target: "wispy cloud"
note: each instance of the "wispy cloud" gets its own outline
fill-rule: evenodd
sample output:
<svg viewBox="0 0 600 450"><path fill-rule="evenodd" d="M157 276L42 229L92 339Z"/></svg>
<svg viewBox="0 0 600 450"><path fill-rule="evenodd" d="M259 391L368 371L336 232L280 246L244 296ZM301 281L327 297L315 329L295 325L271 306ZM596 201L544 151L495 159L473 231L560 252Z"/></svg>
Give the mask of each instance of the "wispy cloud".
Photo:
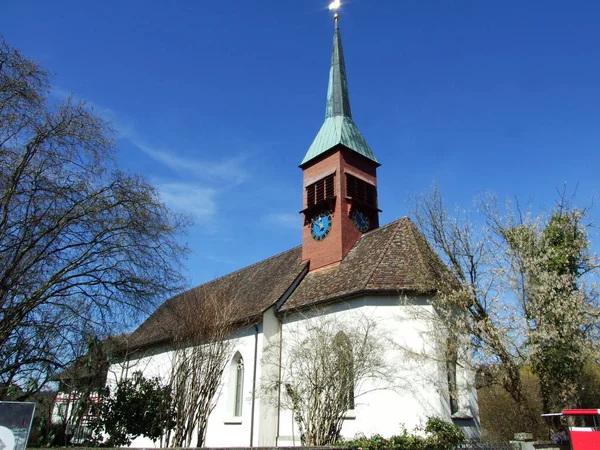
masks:
<svg viewBox="0 0 600 450"><path fill-rule="evenodd" d="M130 141L138 148L153 159L176 171L189 173L196 178L208 181L222 183L223 181L237 185L242 183L248 179L249 175L246 165L247 157L240 155L217 161L210 161L191 158L179 155L175 152L153 148L141 142L136 138L129 138Z"/></svg>
<svg viewBox="0 0 600 450"><path fill-rule="evenodd" d="M225 258L218 256L213 255L204 253L201 253L199 256L210 261L226 264L235 264L238 262L230 258Z"/></svg>
<svg viewBox="0 0 600 450"><path fill-rule="evenodd" d="M192 215L210 231L212 221L218 214L218 197L225 194L228 190L246 181L250 175L247 165L247 157L243 155L228 156L220 159L192 158L175 149L160 148L153 144L136 129L134 123L112 109L98 104L88 99L84 99L55 85L50 92L51 97L61 101L71 98L76 101L83 101L109 122L117 134L117 138L133 145L147 156L171 170L173 174L166 172L153 176L153 183L168 207Z"/></svg>
<svg viewBox="0 0 600 450"><path fill-rule="evenodd" d="M282 227L297 230L301 219L299 214L285 213L273 213L263 217L263 222L267 223L276 224Z"/></svg>
<svg viewBox="0 0 600 450"><path fill-rule="evenodd" d="M217 193L215 189L198 186L190 183L176 182L159 183L156 186L160 193L163 201L172 208L189 213L207 223L211 218L215 216L217 209L216 197Z"/></svg>

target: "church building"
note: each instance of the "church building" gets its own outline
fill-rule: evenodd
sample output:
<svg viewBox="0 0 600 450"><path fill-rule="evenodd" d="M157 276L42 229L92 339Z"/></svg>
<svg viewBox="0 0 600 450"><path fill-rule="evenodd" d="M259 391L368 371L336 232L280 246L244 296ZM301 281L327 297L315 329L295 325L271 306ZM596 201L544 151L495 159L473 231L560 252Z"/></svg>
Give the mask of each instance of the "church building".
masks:
<svg viewBox="0 0 600 450"><path fill-rule="evenodd" d="M361 325L352 320L369 320L387 341L376 352L390 362L388 380L370 381L353 386L341 430L343 438L352 439L356 434L392 436L424 424L430 416L458 424L471 439L479 438L480 430L473 371L465 364L450 365L438 355L445 354L442 342L435 338L435 327L426 319L436 314L431 302L438 282L446 269L415 225L407 216L380 227L377 170L380 163L353 119L338 19L336 15L324 122L300 163L303 174L302 205L298 227L302 234L301 245L166 300L129 338L128 349L109 369L109 384L138 370L148 377L169 377L173 348L171 330L178 325L177 310L195 321L194 312L202 313L202 301L228 299L228 319L237 324L214 407L209 417L204 445L208 447L300 446L303 431L293 410L294 402L288 398L293 387L293 375L286 372L292 346L317 318L339 319L350 330ZM150 447L158 445L144 437L134 440L132 447ZM198 304L190 308L190 299ZM269 388L274 397L268 399Z"/></svg>

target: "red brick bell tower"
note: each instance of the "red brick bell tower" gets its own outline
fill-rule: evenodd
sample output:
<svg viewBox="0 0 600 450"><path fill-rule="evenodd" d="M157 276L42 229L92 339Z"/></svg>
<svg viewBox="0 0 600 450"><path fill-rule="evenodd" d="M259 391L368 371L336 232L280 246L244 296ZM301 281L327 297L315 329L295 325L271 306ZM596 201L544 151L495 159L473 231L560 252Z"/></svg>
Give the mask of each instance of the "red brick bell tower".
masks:
<svg viewBox="0 0 600 450"><path fill-rule="evenodd" d="M303 213L304 221L302 243L302 261L309 261L310 271L339 263L346 255L362 234L379 226L376 169L380 165L352 118L349 99L345 66L338 23L339 19L336 13L333 47L329 80L325 121L300 166L304 175Z"/></svg>

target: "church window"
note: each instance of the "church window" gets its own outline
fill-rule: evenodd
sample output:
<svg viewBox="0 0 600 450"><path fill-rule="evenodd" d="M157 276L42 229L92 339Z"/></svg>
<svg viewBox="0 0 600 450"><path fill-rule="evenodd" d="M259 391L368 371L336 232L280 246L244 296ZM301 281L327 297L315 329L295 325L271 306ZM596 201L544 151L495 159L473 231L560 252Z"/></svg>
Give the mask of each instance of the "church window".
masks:
<svg viewBox="0 0 600 450"><path fill-rule="evenodd" d="M335 197L334 178L335 174L332 174L325 177L310 185L306 187L307 195L307 205L312 206L324 200Z"/></svg>
<svg viewBox="0 0 600 450"><path fill-rule="evenodd" d="M355 406L354 377L354 364L352 346L348 337L345 333L341 331L335 335L334 342L333 341L336 360L336 364L339 370L339 374L338 378L340 381L342 389L341 392L344 397L345 407L348 410L353 410Z"/></svg>
<svg viewBox="0 0 600 450"><path fill-rule="evenodd" d="M241 355L238 351L232 360L230 374L230 390L232 397L232 411L234 417L242 417L243 395L244 367L244 362Z"/></svg>
<svg viewBox="0 0 600 450"><path fill-rule="evenodd" d="M452 336L450 336L447 341L446 354L447 361L446 362L448 384L449 398L450 413L455 414L459 412L458 395L457 375L458 355L458 351L456 339Z"/></svg>
<svg viewBox="0 0 600 450"><path fill-rule="evenodd" d="M376 187L360 179L349 174L346 174L346 195L354 200L367 205L375 207L377 206L377 194Z"/></svg>
<svg viewBox="0 0 600 450"><path fill-rule="evenodd" d="M456 364L452 363L453 362L448 362L448 379L449 391L450 413L454 414L458 413L459 409L457 398L457 391L456 368Z"/></svg>

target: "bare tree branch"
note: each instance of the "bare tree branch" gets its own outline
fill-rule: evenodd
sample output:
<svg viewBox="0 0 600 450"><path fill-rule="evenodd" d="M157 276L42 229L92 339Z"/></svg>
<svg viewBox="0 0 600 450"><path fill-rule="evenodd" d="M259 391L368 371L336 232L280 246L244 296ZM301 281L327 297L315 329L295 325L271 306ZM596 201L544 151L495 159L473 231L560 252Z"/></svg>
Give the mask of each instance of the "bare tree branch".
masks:
<svg viewBox="0 0 600 450"><path fill-rule="evenodd" d="M92 334L104 335L125 318L134 318L137 312L150 310L158 300L179 290L184 282L179 271L181 258L187 249L175 239L187 227L187 218L172 214L161 202L156 191L139 176L119 171L112 158L115 149L110 126L84 104L69 100L56 107L47 104L48 74L1 40L0 45L0 348L3 356L27 353L20 366L14 358L0 360L0 383L12 382L36 390L54 373L74 360L75 355L69 352L67 342ZM45 319L50 317L57 321L51 324Z"/></svg>

